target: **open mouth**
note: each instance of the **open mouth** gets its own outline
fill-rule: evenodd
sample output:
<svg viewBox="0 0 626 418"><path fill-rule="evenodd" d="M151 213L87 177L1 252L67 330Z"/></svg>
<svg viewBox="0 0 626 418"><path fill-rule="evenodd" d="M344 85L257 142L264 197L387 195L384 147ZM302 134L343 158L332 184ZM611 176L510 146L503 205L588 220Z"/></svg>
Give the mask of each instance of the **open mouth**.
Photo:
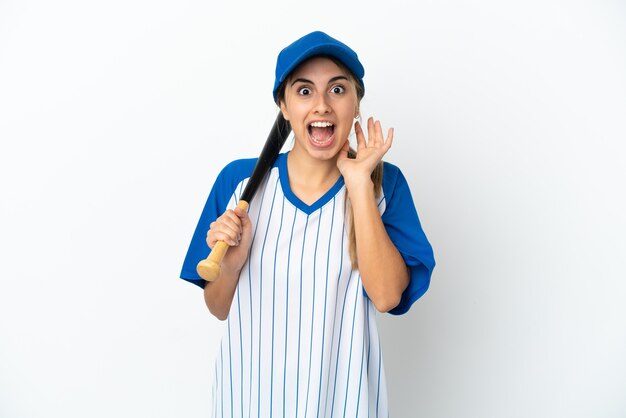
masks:
<svg viewBox="0 0 626 418"><path fill-rule="evenodd" d="M334 124L330 122L326 121L316 121L308 124L308 131L311 142L315 145L319 147L323 147L328 146L333 142L334 136Z"/></svg>

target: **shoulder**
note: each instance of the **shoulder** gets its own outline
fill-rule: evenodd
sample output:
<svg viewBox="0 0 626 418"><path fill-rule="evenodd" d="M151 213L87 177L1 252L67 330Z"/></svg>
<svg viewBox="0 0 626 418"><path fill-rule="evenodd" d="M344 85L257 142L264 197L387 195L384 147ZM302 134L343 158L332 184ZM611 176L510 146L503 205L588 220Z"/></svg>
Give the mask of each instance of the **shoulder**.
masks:
<svg viewBox="0 0 626 418"><path fill-rule="evenodd" d="M239 182L251 176L258 161L258 157L254 158L247 158L234 160L226 165L222 170L218 177L222 179L231 179L237 182ZM287 155L286 153L280 153L273 164L274 168L278 165L280 160L286 159Z"/></svg>
<svg viewBox="0 0 626 418"><path fill-rule="evenodd" d="M221 189L225 189L231 191L244 180L250 177L258 158L247 158L245 159L240 159L232 161L222 168L215 181L214 188Z"/></svg>
<svg viewBox="0 0 626 418"><path fill-rule="evenodd" d="M399 167L393 164L386 161L384 161L383 164L383 179L395 179L398 175L399 173L401 176L401 171Z"/></svg>
<svg viewBox="0 0 626 418"><path fill-rule="evenodd" d="M234 160L226 165L217 176L213 187L218 191L231 192L244 183L244 182L252 177L259 158L247 158ZM273 165L275 168L281 159L286 159L286 154L279 154Z"/></svg>
<svg viewBox="0 0 626 418"><path fill-rule="evenodd" d="M402 188L407 184L406 180L399 167L393 164L388 162L383 162L383 177L382 181L383 195L388 199L392 197L397 190Z"/></svg>
<svg viewBox="0 0 626 418"><path fill-rule="evenodd" d="M237 188L245 179L249 178L257 159L250 158L236 160L229 163L223 167L213 182L207 205L211 206L212 202L216 204L216 209L218 212L223 211Z"/></svg>
<svg viewBox="0 0 626 418"><path fill-rule="evenodd" d="M240 181L250 176L257 161L257 158L248 158L242 159L235 160L227 164L221 171L218 177L224 179L234 179Z"/></svg>

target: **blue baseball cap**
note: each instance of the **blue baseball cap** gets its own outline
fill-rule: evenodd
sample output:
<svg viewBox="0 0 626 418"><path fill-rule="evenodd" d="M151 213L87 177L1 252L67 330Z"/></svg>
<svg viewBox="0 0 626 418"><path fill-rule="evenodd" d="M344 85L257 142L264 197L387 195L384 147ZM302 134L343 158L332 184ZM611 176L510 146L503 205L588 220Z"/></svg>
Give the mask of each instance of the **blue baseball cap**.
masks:
<svg viewBox="0 0 626 418"><path fill-rule="evenodd" d="M364 77L364 68L360 62L356 53L350 47L339 41L320 31L316 31L308 34L297 40L282 50L278 55L276 67L276 76L273 91L274 102L277 102L277 90L282 83L297 66L306 60L312 57L321 55L335 58L345 65L353 74L364 90L363 75Z"/></svg>

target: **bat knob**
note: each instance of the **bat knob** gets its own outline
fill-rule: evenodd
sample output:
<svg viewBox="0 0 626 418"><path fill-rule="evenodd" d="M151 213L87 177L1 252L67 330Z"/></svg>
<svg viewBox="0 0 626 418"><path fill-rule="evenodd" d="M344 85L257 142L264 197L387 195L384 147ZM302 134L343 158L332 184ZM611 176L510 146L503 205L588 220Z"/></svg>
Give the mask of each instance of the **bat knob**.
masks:
<svg viewBox="0 0 626 418"><path fill-rule="evenodd" d="M199 275L206 281L210 282L215 280L219 277L221 269L220 265L212 260L206 259L199 262L196 268Z"/></svg>

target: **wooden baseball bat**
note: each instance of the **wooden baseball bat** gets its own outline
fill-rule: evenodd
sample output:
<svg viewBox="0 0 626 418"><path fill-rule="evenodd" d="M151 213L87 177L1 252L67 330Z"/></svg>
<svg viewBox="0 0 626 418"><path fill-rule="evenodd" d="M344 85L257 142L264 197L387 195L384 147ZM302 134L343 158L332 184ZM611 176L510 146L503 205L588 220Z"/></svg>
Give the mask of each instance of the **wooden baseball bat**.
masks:
<svg viewBox="0 0 626 418"><path fill-rule="evenodd" d="M264 146L254 168L251 176L242 194L237 206L244 210L248 209L249 203L258 189L268 171L271 169L291 130L289 123L283 118L282 113L279 112ZM227 243L223 241L218 241L214 246L207 258L199 262L196 269L199 275L206 281L213 281L219 277L221 268L221 263L229 247Z"/></svg>

